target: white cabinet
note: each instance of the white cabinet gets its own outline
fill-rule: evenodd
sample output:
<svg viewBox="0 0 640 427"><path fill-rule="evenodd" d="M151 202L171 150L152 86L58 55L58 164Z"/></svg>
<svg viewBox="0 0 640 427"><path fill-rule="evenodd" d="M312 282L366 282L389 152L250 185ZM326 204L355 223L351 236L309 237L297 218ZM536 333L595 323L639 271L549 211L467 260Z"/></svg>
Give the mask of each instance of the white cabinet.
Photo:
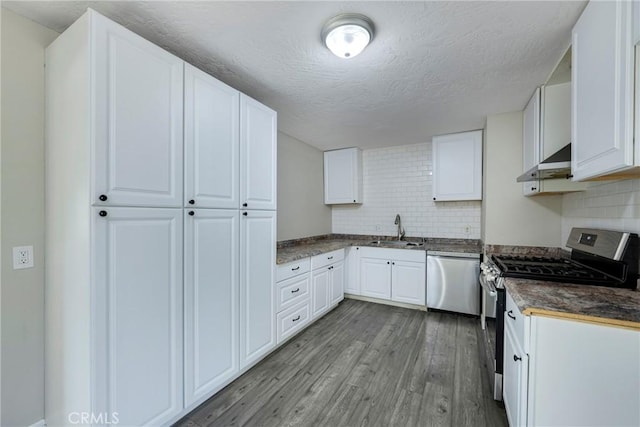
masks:
<svg viewBox="0 0 640 427"><path fill-rule="evenodd" d="M360 295L379 299L424 306L425 302L425 276L426 256L424 250L409 250L363 247L360 251L360 267L359 271L360 287Z"/></svg>
<svg viewBox="0 0 640 427"><path fill-rule="evenodd" d="M328 151L324 152L324 190L325 204L339 204L362 203L362 152L358 147L338 150Z"/></svg>
<svg viewBox="0 0 640 427"><path fill-rule="evenodd" d="M506 324L504 332L504 349L503 400L510 426L526 426L527 410L528 360L528 356L524 351L521 344L517 339L510 324Z"/></svg>
<svg viewBox="0 0 640 427"><path fill-rule="evenodd" d="M597 426L624 425L640 425L640 414L637 403L640 398L640 331L616 326L543 316L524 316L518 309L513 299L507 291L505 324L503 397L508 418L511 426L540 426L592 425Z"/></svg>
<svg viewBox="0 0 640 427"><path fill-rule="evenodd" d="M346 254L345 261L345 269L346 279L344 292L353 295L361 295L359 274L360 262L360 247L354 246L356 247L350 247L345 250Z"/></svg>
<svg viewBox="0 0 640 427"><path fill-rule="evenodd" d="M72 56L83 62L84 68L74 75L73 90L86 94L87 112L82 112L76 119L91 119L87 124L89 139L94 146L91 154L93 178L91 195L93 203L109 205L178 207L182 204L183 171L183 61L122 27L94 12L88 12L70 34L77 39L76 52L61 52L70 48L66 43L54 43L48 51L49 56ZM68 94L67 101L79 94ZM65 72L62 68L51 72Z"/></svg>
<svg viewBox="0 0 640 427"><path fill-rule="evenodd" d="M276 112L247 96L241 93L240 100L240 198L243 209L260 210L276 210L277 136L277 116Z"/></svg>
<svg viewBox="0 0 640 427"><path fill-rule="evenodd" d="M239 300L239 247L239 210L227 210L193 209L185 215L184 261L185 265L184 283L185 311L185 407L190 405L220 389L238 372Z"/></svg>
<svg viewBox="0 0 640 427"><path fill-rule="evenodd" d="M339 250L315 256L311 258L311 309L312 319L315 319L326 313L331 307L335 307L344 297L344 277L345 273L344 264L344 249Z"/></svg>
<svg viewBox="0 0 640 427"><path fill-rule="evenodd" d="M392 263L392 271L391 280L392 286L391 301L407 303L417 305L425 305L425 263L408 261L394 260Z"/></svg>
<svg viewBox="0 0 640 427"><path fill-rule="evenodd" d="M80 322L90 329L94 349L67 347L68 341L63 340L47 347L52 351L60 345L61 351L78 351L91 359L71 365L73 380L85 383L87 396L94 396L93 412L111 414L117 411L120 422L127 425L157 425L166 423L181 411L183 406L182 386L183 382L182 365L182 209L123 208L95 208L91 209L93 234L91 254L93 267L90 298L71 309L64 310L67 321ZM76 286L84 287L89 283L69 281L48 289L48 296L62 298ZM55 389L49 384L48 392L53 393ZM50 301L49 310L54 307Z"/></svg>
<svg viewBox="0 0 640 427"><path fill-rule="evenodd" d="M240 93L209 75L186 63L185 68L185 104L184 108L185 122L184 136L185 152L185 183L184 206L192 206L198 208L216 208L239 209L239 181L240 177L239 166L239 135Z"/></svg>
<svg viewBox="0 0 640 427"><path fill-rule="evenodd" d="M482 200L482 130L474 131L439 136L433 137L433 180L432 195L434 201Z"/></svg>
<svg viewBox="0 0 640 427"><path fill-rule="evenodd" d="M311 278L309 272L310 264L311 266L310 258L305 258L277 266L276 271L277 280L276 287L276 323L277 345L281 344L301 330L311 321L311 308L310 304L311 296Z"/></svg>
<svg viewBox="0 0 640 427"><path fill-rule="evenodd" d="M589 2L573 29L572 38L573 61L572 74L572 172L575 180L583 180L626 170L638 164L634 158L633 123L634 100L633 95L634 59L632 8L639 8L638 2L616 0L609 2Z"/></svg>
<svg viewBox="0 0 640 427"><path fill-rule="evenodd" d="M389 259L372 258L364 255L360 257L360 283L361 295L376 298L389 300L391 297L391 263Z"/></svg>
<svg viewBox="0 0 640 427"><path fill-rule="evenodd" d="M46 270L45 417L48 425L67 425L68 414L77 411L98 414L118 412L120 423L127 425L168 424L183 410L183 373L182 184L182 99L183 61L94 12L88 11L48 47L46 53L46 152Z"/></svg>
<svg viewBox="0 0 640 427"><path fill-rule="evenodd" d="M242 211L240 222L240 325L240 365L241 369L254 363L275 347L276 340L275 321L275 303L274 298L276 247L275 243L276 229L276 213L272 211Z"/></svg>
<svg viewBox="0 0 640 427"><path fill-rule="evenodd" d="M541 161L540 156L540 89L536 88L535 92L527 104L523 114L523 171L526 171L537 165ZM525 183L526 188L529 183Z"/></svg>

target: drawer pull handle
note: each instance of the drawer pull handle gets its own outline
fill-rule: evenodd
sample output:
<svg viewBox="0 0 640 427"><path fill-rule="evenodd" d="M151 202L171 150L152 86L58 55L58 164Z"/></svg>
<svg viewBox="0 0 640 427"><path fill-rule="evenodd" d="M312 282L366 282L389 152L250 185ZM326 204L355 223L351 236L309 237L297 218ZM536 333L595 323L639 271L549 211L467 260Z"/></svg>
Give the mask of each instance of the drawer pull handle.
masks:
<svg viewBox="0 0 640 427"><path fill-rule="evenodd" d="M511 310L510 309L507 313L508 317L509 317L514 320L517 318L513 315L513 311Z"/></svg>
<svg viewBox="0 0 640 427"><path fill-rule="evenodd" d="M294 293L296 293L300 291L300 288L296 288L296 289L291 291L292 295Z"/></svg>
<svg viewBox="0 0 640 427"><path fill-rule="evenodd" d="M300 266L298 266L296 267L291 269L292 271L296 271L300 269Z"/></svg>
<svg viewBox="0 0 640 427"><path fill-rule="evenodd" d="M292 319L292 323L293 322L300 320L301 316L299 314L296 318Z"/></svg>
<svg viewBox="0 0 640 427"><path fill-rule="evenodd" d="M333 256L329 257L326 258L329 260L333 259Z"/></svg>
<svg viewBox="0 0 640 427"><path fill-rule="evenodd" d="M515 362L522 360L522 358L517 356L514 354L513 358Z"/></svg>
<svg viewBox="0 0 640 427"><path fill-rule="evenodd" d="M327 268L329 269L327 270L331 270L335 267L331 266Z"/></svg>

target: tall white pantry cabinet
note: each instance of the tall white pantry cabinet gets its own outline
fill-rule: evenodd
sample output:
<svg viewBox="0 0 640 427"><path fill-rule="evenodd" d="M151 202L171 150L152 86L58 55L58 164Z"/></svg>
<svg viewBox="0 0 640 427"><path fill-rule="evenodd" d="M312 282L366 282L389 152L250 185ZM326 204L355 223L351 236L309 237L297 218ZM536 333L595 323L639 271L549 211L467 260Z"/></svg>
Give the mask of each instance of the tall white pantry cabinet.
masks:
<svg viewBox="0 0 640 427"><path fill-rule="evenodd" d="M92 424L161 425L172 423L224 386L275 347L274 287L276 195L276 113L269 109L90 9L50 45L46 54L47 121L46 188L46 319L45 414L47 426L68 425L71 417L88 416Z"/></svg>

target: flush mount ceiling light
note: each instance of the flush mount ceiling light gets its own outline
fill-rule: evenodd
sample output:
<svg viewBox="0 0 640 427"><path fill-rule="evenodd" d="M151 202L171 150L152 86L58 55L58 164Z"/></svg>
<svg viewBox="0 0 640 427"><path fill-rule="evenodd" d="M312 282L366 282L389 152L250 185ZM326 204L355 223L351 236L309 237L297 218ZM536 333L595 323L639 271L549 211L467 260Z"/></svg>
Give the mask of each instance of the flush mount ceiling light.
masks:
<svg viewBox="0 0 640 427"><path fill-rule="evenodd" d="M328 21L323 27L321 35L322 39L326 46L332 53L341 58L352 58L360 54L373 38L374 34L374 28L373 23L368 17L358 14L341 14Z"/></svg>

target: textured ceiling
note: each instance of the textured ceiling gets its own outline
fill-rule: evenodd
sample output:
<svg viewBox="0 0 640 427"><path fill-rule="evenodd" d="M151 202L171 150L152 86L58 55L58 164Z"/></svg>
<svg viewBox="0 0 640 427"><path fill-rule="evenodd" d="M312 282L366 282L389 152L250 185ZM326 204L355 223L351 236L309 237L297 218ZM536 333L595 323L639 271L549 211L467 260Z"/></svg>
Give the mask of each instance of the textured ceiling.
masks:
<svg viewBox="0 0 640 427"><path fill-rule="evenodd" d="M434 135L482 128L487 115L523 109L535 87L543 83L569 44L571 29L585 5L584 1L550 2L329 2L325 1L249 2L240 1L72 2L3 2L2 6L61 33L89 6L279 112L279 130L321 149L355 146L369 148L426 142ZM362 13L370 17L376 25L376 34L371 45L359 56L346 60L335 57L323 46L319 36L323 22L342 12Z"/></svg>

